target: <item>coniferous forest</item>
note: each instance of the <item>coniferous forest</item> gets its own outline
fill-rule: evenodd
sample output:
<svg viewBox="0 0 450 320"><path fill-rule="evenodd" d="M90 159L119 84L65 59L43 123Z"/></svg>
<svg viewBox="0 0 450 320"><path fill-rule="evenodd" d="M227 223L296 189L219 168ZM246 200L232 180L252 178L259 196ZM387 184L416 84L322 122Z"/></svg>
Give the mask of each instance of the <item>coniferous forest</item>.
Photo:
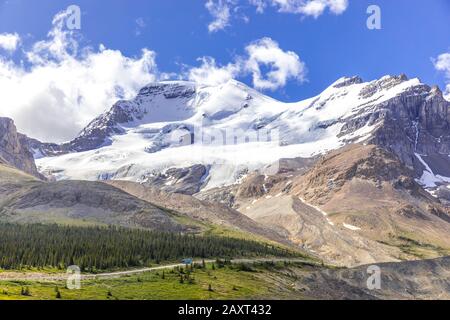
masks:
<svg viewBox="0 0 450 320"><path fill-rule="evenodd" d="M19 269L31 267L45 268L50 267L64 269L71 265L78 265L82 271L92 271L144 266L167 261L178 261L184 258L227 258L261 256L292 256L291 252L265 244L254 241L214 236L201 236L114 227L80 227L34 224L27 225L13 224L0 224L0 268L7 269Z"/></svg>

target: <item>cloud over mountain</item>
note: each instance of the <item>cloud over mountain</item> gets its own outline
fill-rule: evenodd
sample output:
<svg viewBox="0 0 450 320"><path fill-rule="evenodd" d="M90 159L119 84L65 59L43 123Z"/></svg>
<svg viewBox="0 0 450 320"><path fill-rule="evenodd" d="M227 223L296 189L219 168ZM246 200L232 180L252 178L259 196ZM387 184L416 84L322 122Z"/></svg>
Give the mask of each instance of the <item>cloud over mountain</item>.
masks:
<svg viewBox="0 0 450 320"><path fill-rule="evenodd" d="M119 99L132 97L143 85L156 79L158 73L155 61L155 52L144 48L138 58L125 57L120 51L108 49L101 45L98 49L86 47L80 48L77 39L76 31L65 30L63 23L66 13L60 13L53 19L53 27L45 40L36 42L29 51L25 52L26 64L18 63L4 57L0 59L0 85L3 103L0 114L14 119L20 131L37 138L44 140L66 141L72 138L94 117ZM13 49L12 40L5 41L3 47Z"/></svg>
<svg viewBox="0 0 450 320"><path fill-rule="evenodd" d="M212 57L199 57L199 65L190 67L178 73L167 74L159 71L156 62L156 52L143 47L138 57L127 57L120 51L107 48L102 44L97 48L83 45L84 41L80 31L66 29L67 12L61 12L54 17L51 29L45 39L32 43L31 48L21 44L22 61L17 62L8 54L0 56L0 91L3 101L0 116L14 118L19 131L43 141L60 142L71 140L94 118L119 100L133 98L140 89L148 83L173 78L184 78L200 83L216 85L235 78L251 76L255 89L274 90L284 86L290 80L303 80L305 76L304 64L296 53L282 50L277 42L269 38L260 39L249 44L243 50L243 54L234 58L227 65L221 65ZM0 36L0 46L10 52L20 44L20 36L16 34Z"/></svg>
<svg viewBox="0 0 450 320"><path fill-rule="evenodd" d="M437 70L443 72L447 80L446 89L445 95L447 100L450 100L450 53L443 53L433 60L434 65L436 69Z"/></svg>
<svg viewBox="0 0 450 320"><path fill-rule="evenodd" d="M254 88L262 90L275 90L285 86L288 80L304 81L306 77L306 68L305 64L295 52L289 51L285 51L281 49L278 43L270 38L266 37L255 41L245 47L245 54L236 57L234 62L221 66L217 64L216 60L212 57L205 57L198 59L202 64L198 67L194 67L188 70L187 78L192 81L209 85L217 85L237 77L251 75ZM267 69L267 72L262 71Z"/></svg>

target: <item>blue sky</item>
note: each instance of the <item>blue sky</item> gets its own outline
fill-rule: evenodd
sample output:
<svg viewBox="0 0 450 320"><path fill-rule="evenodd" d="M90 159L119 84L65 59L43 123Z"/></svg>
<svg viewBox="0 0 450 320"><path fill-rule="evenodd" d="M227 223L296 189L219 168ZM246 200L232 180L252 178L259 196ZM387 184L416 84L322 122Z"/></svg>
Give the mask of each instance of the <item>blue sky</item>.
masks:
<svg viewBox="0 0 450 320"><path fill-rule="evenodd" d="M77 0L1 0L0 5L0 33L20 35L20 48L14 52L0 51L1 58L28 65L24 55L37 41L46 39L47 34L52 27L52 19L59 12L74 4L80 6L82 27L77 36L81 46L91 46L96 49L101 43L108 49L119 50L124 57L139 58L144 47L156 54L155 62L160 72L180 76L183 70L200 66L198 58L206 56L214 58L218 66L225 66L246 55L246 47L259 39L270 38L285 52L294 52L307 69L307 73L302 72L305 82L292 77L275 89L262 91L269 95L284 101L297 101L317 94L341 76L359 75L366 80L372 80L387 74L405 73L410 77L418 77L425 83L438 85L444 90L448 80L449 69L436 70L431 59L450 51L450 1L446 0L348 0L347 8L338 14L330 12L329 8L316 17L305 14L285 12L278 6L267 6L263 13L258 13L255 6L250 4L248 0L230 0L231 15L225 28L211 32L207 27L214 19L205 6L205 0L152 0ZM381 8L382 30L370 30L366 27L367 7L373 3ZM253 85L251 74L240 73L237 78L249 85ZM265 67L261 66L261 71L266 72Z"/></svg>

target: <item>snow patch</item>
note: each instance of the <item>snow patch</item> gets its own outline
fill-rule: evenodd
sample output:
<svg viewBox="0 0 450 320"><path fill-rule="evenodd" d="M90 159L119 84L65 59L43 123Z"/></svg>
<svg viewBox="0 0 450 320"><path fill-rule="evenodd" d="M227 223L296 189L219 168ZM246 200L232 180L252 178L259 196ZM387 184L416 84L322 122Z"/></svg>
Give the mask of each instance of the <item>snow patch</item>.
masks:
<svg viewBox="0 0 450 320"><path fill-rule="evenodd" d="M442 175L436 174L435 174L420 154L416 153L415 154L415 155L422 164L424 165L425 169L420 179L417 180L418 183L427 188L433 188L437 187L438 184L441 184L450 183L450 177L440 176Z"/></svg>
<svg viewBox="0 0 450 320"><path fill-rule="evenodd" d="M357 231L362 229L360 228L349 224L343 223L343 226L348 229L353 231Z"/></svg>

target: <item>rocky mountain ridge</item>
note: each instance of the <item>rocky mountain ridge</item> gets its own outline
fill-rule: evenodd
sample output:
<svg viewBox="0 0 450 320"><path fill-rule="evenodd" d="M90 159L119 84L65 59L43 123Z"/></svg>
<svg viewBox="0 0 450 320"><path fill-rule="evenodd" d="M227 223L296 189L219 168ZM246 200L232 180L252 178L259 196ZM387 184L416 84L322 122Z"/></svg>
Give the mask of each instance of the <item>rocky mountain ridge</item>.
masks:
<svg viewBox="0 0 450 320"><path fill-rule="evenodd" d="M118 102L106 113L93 120L74 141L61 145L43 144L33 140L29 144L37 156L48 156L37 161L39 165L46 173L58 172L57 178L100 179L127 179L137 181L154 181L154 174L170 170L183 170L198 165L208 168L208 177L200 176L196 184L205 189L236 183L245 173L260 169L283 158L311 158L340 148L348 144L362 142L377 145L394 154L407 166L414 170L415 176L424 187L435 188L450 183L450 110L450 102L444 99L439 89L401 75L397 76L387 76L375 81L365 82L358 77L340 79L316 97L296 103L281 103L263 95L235 81L216 87L201 86L188 82L167 82L151 84L143 88L134 100ZM205 136L219 137L219 148L203 142ZM74 168L72 161L76 158L84 164L84 168ZM102 169L90 169L97 166L97 159L102 159ZM199 127L202 131L200 135L196 131ZM235 136L227 137L230 132Z"/></svg>
<svg viewBox="0 0 450 320"><path fill-rule="evenodd" d="M33 156L28 147L27 137L17 132L17 130L12 119L0 117L0 163L8 164L34 176L40 178L42 178L36 167Z"/></svg>

